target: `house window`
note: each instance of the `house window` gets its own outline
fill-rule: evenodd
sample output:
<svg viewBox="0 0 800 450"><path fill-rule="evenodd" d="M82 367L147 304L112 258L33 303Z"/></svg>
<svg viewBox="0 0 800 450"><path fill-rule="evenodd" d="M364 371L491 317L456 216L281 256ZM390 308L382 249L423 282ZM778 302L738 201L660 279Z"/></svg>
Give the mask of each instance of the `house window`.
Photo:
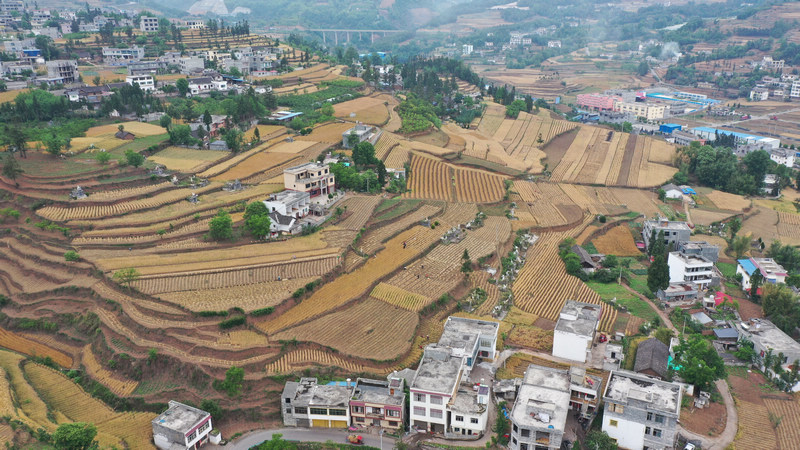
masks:
<svg viewBox="0 0 800 450"><path fill-rule="evenodd" d="M423 407L414 406L414 415L423 416L427 415L426 414L426 409Z"/></svg>
<svg viewBox="0 0 800 450"><path fill-rule="evenodd" d="M475 418L471 418L470 421L473 424L477 424L479 423L479 419Z"/></svg>
<svg viewBox="0 0 800 450"><path fill-rule="evenodd" d="M516 424L513 424L513 432L516 432L514 433L518 432L518 428Z"/></svg>
<svg viewBox="0 0 800 450"><path fill-rule="evenodd" d="M613 419L610 419L609 422L609 426L617 427L618 425L618 421Z"/></svg>
<svg viewBox="0 0 800 450"><path fill-rule="evenodd" d="M645 430L645 435L650 435L651 433L651 427L646 427Z"/></svg>
<svg viewBox="0 0 800 450"><path fill-rule="evenodd" d="M329 411L329 415L336 416L345 416L347 415L345 409L330 409Z"/></svg>
<svg viewBox="0 0 800 450"><path fill-rule="evenodd" d="M396 410L388 410L388 416L393 417L399 417L400 415L400 411Z"/></svg>
<svg viewBox="0 0 800 450"><path fill-rule="evenodd" d="M291 404L291 398L285 398L285 403L289 404L290 402Z"/></svg>
<svg viewBox="0 0 800 450"><path fill-rule="evenodd" d="M656 414L655 417L655 422L663 424L665 421L665 416L658 414Z"/></svg>
<svg viewBox="0 0 800 450"><path fill-rule="evenodd" d="M528 450L528 444L522 443L520 445L520 450Z"/></svg>
<svg viewBox="0 0 800 450"><path fill-rule="evenodd" d="M420 402L425 402L426 400L426 398L425 394L415 393L414 396L414 400Z"/></svg>
<svg viewBox="0 0 800 450"><path fill-rule="evenodd" d="M430 399L430 403L432 404L441 405L443 401L443 398L440 396L431 395Z"/></svg>
<svg viewBox="0 0 800 450"><path fill-rule="evenodd" d="M370 413L375 414L381 414L382 411L381 408L372 407Z"/></svg>
<svg viewBox="0 0 800 450"><path fill-rule="evenodd" d="M290 408L288 408L284 411L288 414L291 414L292 413L292 409Z"/></svg>
<svg viewBox="0 0 800 450"><path fill-rule="evenodd" d="M431 409L430 412L430 416L433 418L441 419L443 417L443 413L442 410L435 409Z"/></svg>
<svg viewBox="0 0 800 450"><path fill-rule="evenodd" d="M464 417L459 415L456 415L455 417L455 421L462 422L464 421Z"/></svg>
<svg viewBox="0 0 800 450"><path fill-rule="evenodd" d="M652 435L655 437L662 437L662 430L660 429L655 429L655 427L652 431Z"/></svg>
<svg viewBox="0 0 800 450"><path fill-rule="evenodd" d="M397 427L399 423L400 422L393 421L389 421L388 423L390 427Z"/></svg>
<svg viewBox="0 0 800 450"><path fill-rule="evenodd" d="M307 408L305 407L295 407L294 410L295 414L307 414Z"/></svg>
<svg viewBox="0 0 800 450"><path fill-rule="evenodd" d="M365 420L365 418L361 417L355 417L355 421L358 422L364 422Z"/></svg>
<svg viewBox="0 0 800 450"><path fill-rule="evenodd" d="M364 408L361 406L353 406L352 409L353 413L362 413L364 412Z"/></svg>
<svg viewBox="0 0 800 450"><path fill-rule="evenodd" d="M310 408L310 412L311 414L320 415L326 415L328 414L328 410L325 408L312 408L314 407Z"/></svg>
<svg viewBox="0 0 800 450"><path fill-rule="evenodd" d="M194 430L187 438L187 442L192 442L197 436L197 432L195 431Z"/></svg>
<svg viewBox="0 0 800 450"><path fill-rule="evenodd" d="M516 438L512 436L512 441L515 446L517 444L517 440Z"/></svg>
<svg viewBox="0 0 800 450"><path fill-rule="evenodd" d="M522 437L530 437L530 429L523 429L525 428L521 429L520 433Z"/></svg>

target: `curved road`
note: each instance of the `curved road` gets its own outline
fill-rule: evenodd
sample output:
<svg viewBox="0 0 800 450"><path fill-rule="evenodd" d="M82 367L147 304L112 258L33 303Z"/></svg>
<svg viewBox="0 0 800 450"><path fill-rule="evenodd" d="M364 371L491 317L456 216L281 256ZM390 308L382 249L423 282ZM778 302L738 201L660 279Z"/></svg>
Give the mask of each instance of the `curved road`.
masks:
<svg viewBox="0 0 800 450"><path fill-rule="evenodd" d="M266 441L271 439L273 434L281 434L283 439L292 441L313 442L319 442L323 443L329 441L340 443L345 443L348 435L352 433L345 430L313 428L309 429L303 428L285 428L281 429L255 431L246 434L229 443L225 448L235 450L247 450ZM372 447L381 448L381 440L380 436L359 433L355 432L364 438L364 444ZM384 450L390 450L394 448L396 441L393 437L384 436L382 445Z"/></svg>
<svg viewBox="0 0 800 450"><path fill-rule="evenodd" d="M692 432L679 425L679 432L691 440L699 440L703 450L721 450L727 448L734 440L738 431L738 414L728 384L725 380L718 380L714 383L723 398L727 413L727 417L725 430L719 435L715 437L704 436Z"/></svg>

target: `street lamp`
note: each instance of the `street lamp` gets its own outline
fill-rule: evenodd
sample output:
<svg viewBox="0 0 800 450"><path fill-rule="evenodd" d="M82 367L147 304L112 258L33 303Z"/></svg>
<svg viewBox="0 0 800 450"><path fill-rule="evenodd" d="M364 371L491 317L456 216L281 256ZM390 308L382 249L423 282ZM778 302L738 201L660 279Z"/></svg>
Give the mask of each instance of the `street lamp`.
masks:
<svg viewBox="0 0 800 450"><path fill-rule="evenodd" d="M379 430L380 440L380 448L381 450L383 449L382 444L383 437L384 431L382 428Z"/></svg>

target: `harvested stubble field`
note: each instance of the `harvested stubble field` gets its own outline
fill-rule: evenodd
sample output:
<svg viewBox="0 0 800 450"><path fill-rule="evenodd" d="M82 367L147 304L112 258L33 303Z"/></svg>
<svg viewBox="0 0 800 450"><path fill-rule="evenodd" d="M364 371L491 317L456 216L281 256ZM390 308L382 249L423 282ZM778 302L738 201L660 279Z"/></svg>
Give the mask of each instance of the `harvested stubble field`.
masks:
<svg viewBox="0 0 800 450"><path fill-rule="evenodd" d="M72 357L62 352L35 341L26 338L7 330L0 328L0 346L25 354L32 356L45 357L49 357L55 362L61 366L67 368L71 368L73 363Z"/></svg>
<svg viewBox="0 0 800 450"><path fill-rule="evenodd" d="M739 421L737 437L734 442L735 448L750 449L763 448L778 449L778 444L776 434L769 418L769 412L766 406L746 401L738 400L737 409L741 412L738 416ZM795 440L791 442L796 445L798 441ZM743 410L748 412L742 415ZM795 448L791 446L789 448Z"/></svg>
<svg viewBox="0 0 800 450"><path fill-rule="evenodd" d="M697 209L691 209L689 212L691 218L691 222L696 225L705 225L707 226L715 222L721 222L733 216L733 214L728 212L712 211Z"/></svg>
<svg viewBox="0 0 800 450"><path fill-rule="evenodd" d="M455 200L459 202L488 203L493 203L502 200L505 192L503 181L505 177L484 171L471 169L455 168Z"/></svg>
<svg viewBox="0 0 800 450"><path fill-rule="evenodd" d="M720 191L714 190L705 196L713 202L718 209L740 212L745 209L749 208L752 205L750 200L742 196Z"/></svg>
<svg viewBox="0 0 800 450"><path fill-rule="evenodd" d="M512 330L505 342L507 344L512 346L526 348L538 351L551 352L553 344L553 330L544 330L533 326L517 325Z"/></svg>
<svg viewBox="0 0 800 450"><path fill-rule="evenodd" d="M745 234L750 234L754 239L761 237L764 242L771 242L776 239L782 239L777 227L779 219L778 212L772 209L761 206L755 206L752 211L743 222L741 232Z"/></svg>
<svg viewBox="0 0 800 450"><path fill-rule="evenodd" d="M362 252L369 254L373 253L381 247L383 242L389 238L411 226L433 216L442 210L441 206L426 204L414 211L394 220L390 223L377 229L371 229L365 238L360 242L359 246Z"/></svg>
<svg viewBox="0 0 800 450"><path fill-rule="evenodd" d="M786 399L768 398L764 398L764 402L768 411L768 418L770 413L775 417L781 417L780 425L774 427L779 449L789 449L796 448L800 440L800 406L797 399L793 398ZM739 410L743 412L748 410Z"/></svg>
<svg viewBox="0 0 800 450"><path fill-rule="evenodd" d="M352 121L356 121L373 125L384 125L389 119L389 114L385 99L371 97L362 97L357 99L344 102L334 105L335 116L341 118Z"/></svg>
<svg viewBox="0 0 800 450"><path fill-rule="evenodd" d="M100 401L93 398L81 389L78 385L62 374L47 367L28 362L24 366L24 371L31 384L50 408L72 421L94 423L98 430L98 440L102 445L117 446L123 446L133 448L154 448L150 438L152 427L150 421L157 416L153 413L117 413Z"/></svg>
<svg viewBox="0 0 800 450"><path fill-rule="evenodd" d="M108 388L115 394L119 396L124 397L131 395L137 387L139 383L131 380L121 380L106 369L98 362L89 344L83 348L81 362L88 375Z"/></svg>
<svg viewBox="0 0 800 450"><path fill-rule="evenodd" d="M560 234L551 233L542 235L528 252L526 263L520 271L516 281L512 287L516 306L525 311L549 320L556 320L561 309L567 299L602 305L600 297L578 278L568 275L558 255L558 244L566 237ZM603 307L600 330L610 330L616 318L616 311L608 307Z"/></svg>
<svg viewBox="0 0 800 450"><path fill-rule="evenodd" d="M519 378L523 377L526 370L532 364L559 369L569 369L568 365L555 362L546 359L531 355L522 353L516 353L505 360L505 366L497 371L496 377L498 380L515 378Z"/></svg>
<svg viewBox="0 0 800 450"><path fill-rule="evenodd" d="M124 126L124 130L132 133L137 136L148 136L164 134L165 133L165 129L157 125L142 122L130 121L119 124L112 124L94 127L87 130L86 135L88 137L100 136L109 134L112 135L117 132L119 125Z"/></svg>
<svg viewBox="0 0 800 450"><path fill-rule="evenodd" d="M778 219L779 221L777 227L779 233L782 239L784 239L784 243L794 243L800 241L800 215L792 213L778 212Z"/></svg>
<svg viewBox="0 0 800 450"><path fill-rule="evenodd" d="M438 239L442 232L417 226L400 234L386 243L385 249L377 254L353 272L339 276L332 282L326 284L316 291L300 305L292 308L277 318L257 324L259 328L268 333L273 333L304 321L326 313L344 304L365 294L370 287L378 280L414 259ZM403 242L408 244L403 249Z"/></svg>
<svg viewBox="0 0 800 450"><path fill-rule="evenodd" d="M419 320L416 312L394 306L376 299L368 299L357 304L327 315L302 325L274 335L273 339L288 340L295 338L300 341L310 341L325 346L335 348L340 352L360 358L380 360L391 360L403 354L408 350Z"/></svg>
<svg viewBox="0 0 800 450"><path fill-rule="evenodd" d="M193 173L202 170L207 166L229 156L229 152L223 152L207 150L199 150L177 147L169 147L147 158L152 162L166 166L168 169L188 173Z"/></svg>
<svg viewBox="0 0 800 450"><path fill-rule="evenodd" d="M84 199L77 201L80 202L84 202L88 201L97 202L101 201L108 202L118 201L130 198L143 196L165 189L169 188L173 185L167 181L133 188L128 188L105 191L102 191L94 193Z"/></svg>
<svg viewBox="0 0 800 450"><path fill-rule="evenodd" d="M74 153L80 153L85 152L92 153L99 152L103 150L110 152L131 141L122 140L115 137L113 133L101 135L82 137L77 137L70 140L70 150Z"/></svg>
<svg viewBox="0 0 800 450"><path fill-rule="evenodd" d="M275 306L291 296L296 290L315 280L316 277L284 279L277 281L228 286L214 289L194 289L186 291L174 291L155 294L161 299L181 306L193 311L216 310L226 310L236 307L241 308L247 312L264 307Z"/></svg>
<svg viewBox="0 0 800 450"><path fill-rule="evenodd" d="M13 408L15 416L35 429L40 427L50 432L55 431L56 426L49 418L50 411L39 395L27 379L20 366L24 358L18 354L0 349L0 366L4 370L8 380L11 395L17 401L8 403Z"/></svg>
<svg viewBox="0 0 800 450"><path fill-rule="evenodd" d="M332 123L323 124L314 128L310 134L305 136L299 136L295 137L295 141L312 141L331 144L342 143L342 133L354 126L354 124L349 122L334 122Z"/></svg>
<svg viewBox="0 0 800 450"><path fill-rule="evenodd" d="M201 194L215 190L219 188L219 184L211 183L204 187L195 189L189 188L177 188L148 197L105 205L87 206L76 205L72 207L49 206L37 210L37 214L45 218L56 221L84 220L106 218L117 215L121 215L133 211L152 208L186 199L193 193Z"/></svg>
<svg viewBox="0 0 800 450"><path fill-rule="evenodd" d="M365 367L359 364L353 363L344 358L334 355L327 351L323 351L315 349L305 349L301 350L294 350L284 355L276 361L266 365L265 370L268 375L289 374L299 372L306 368L317 367L329 368L332 367L338 367L343 369L348 373L361 373L365 372Z"/></svg>
<svg viewBox="0 0 800 450"><path fill-rule="evenodd" d="M643 190L636 189L616 188L609 188L612 194L621 201L626 202L619 205L629 210L640 213L650 217L656 214L662 215L663 213L659 208L660 203L655 193Z"/></svg>
<svg viewBox="0 0 800 450"><path fill-rule="evenodd" d="M296 154L289 152L284 153L280 152L266 151L262 151L244 160L227 170L210 179L220 181L242 180L258 173L263 172L297 158ZM310 144L308 141L304 143Z"/></svg>
<svg viewBox="0 0 800 450"><path fill-rule="evenodd" d="M386 168L392 168L396 169L403 168L405 164L409 161L411 153L410 148L402 143L398 144L400 145L395 146L389 151L384 160Z"/></svg>
<svg viewBox="0 0 800 450"><path fill-rule="evenodd" d="M337 225L337 228L349 230L360 230L369 219L373 211L381 200L379 196L352 196L341 202L338 206L344 208L348 212L348 216Z"/></svg>
<svg viewBox="0 0 800 450"><path fill-rule="evenodd" d="M403 198L417 198L452 201L453 195L450 166L438 159L417 153L413 153L411 160L411 174L408 181L408 187L410 192L403 194Z"/></svg>
<svg viewBox="0 0 800 450"><path fill-rule="evenodd" d="M593 243L598 252L609 255L624 256L638 256L643 253L636 247L634 239L628 226L624 224L613 227L604 234L594 239Z"/></svg>
<svg viewBox="0 0 800 450"><path fill-rule="evenodd" d="M563 183L558 186L569 196L572 201L582 208L589 210L593 214L614 215L623 214L629 210L619 205L621 203L608 187L600 187L579 185L567 184Z"/></svg>
<svg viewBox="0 0 800 450"><path fill-rule="evenodd" d="M430 298L424 295L410 292L398 287L382 282L377 285L373 290L369 296L385 302L405 309L411 311L418 312L430 302Z"/></svg>

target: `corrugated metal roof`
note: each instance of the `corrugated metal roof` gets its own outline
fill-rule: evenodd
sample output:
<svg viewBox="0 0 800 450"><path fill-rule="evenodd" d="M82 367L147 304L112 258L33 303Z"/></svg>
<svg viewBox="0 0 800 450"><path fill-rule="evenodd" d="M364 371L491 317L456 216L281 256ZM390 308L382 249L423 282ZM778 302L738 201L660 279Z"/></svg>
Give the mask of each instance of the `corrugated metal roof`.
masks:
<svg viewBox="0 0 800 450"><path fill-rule="evenodd" d="M749 276L750 276L755 272L756 268L755 264L750 260L748 259L739 259L738 262Z"/></svg>

